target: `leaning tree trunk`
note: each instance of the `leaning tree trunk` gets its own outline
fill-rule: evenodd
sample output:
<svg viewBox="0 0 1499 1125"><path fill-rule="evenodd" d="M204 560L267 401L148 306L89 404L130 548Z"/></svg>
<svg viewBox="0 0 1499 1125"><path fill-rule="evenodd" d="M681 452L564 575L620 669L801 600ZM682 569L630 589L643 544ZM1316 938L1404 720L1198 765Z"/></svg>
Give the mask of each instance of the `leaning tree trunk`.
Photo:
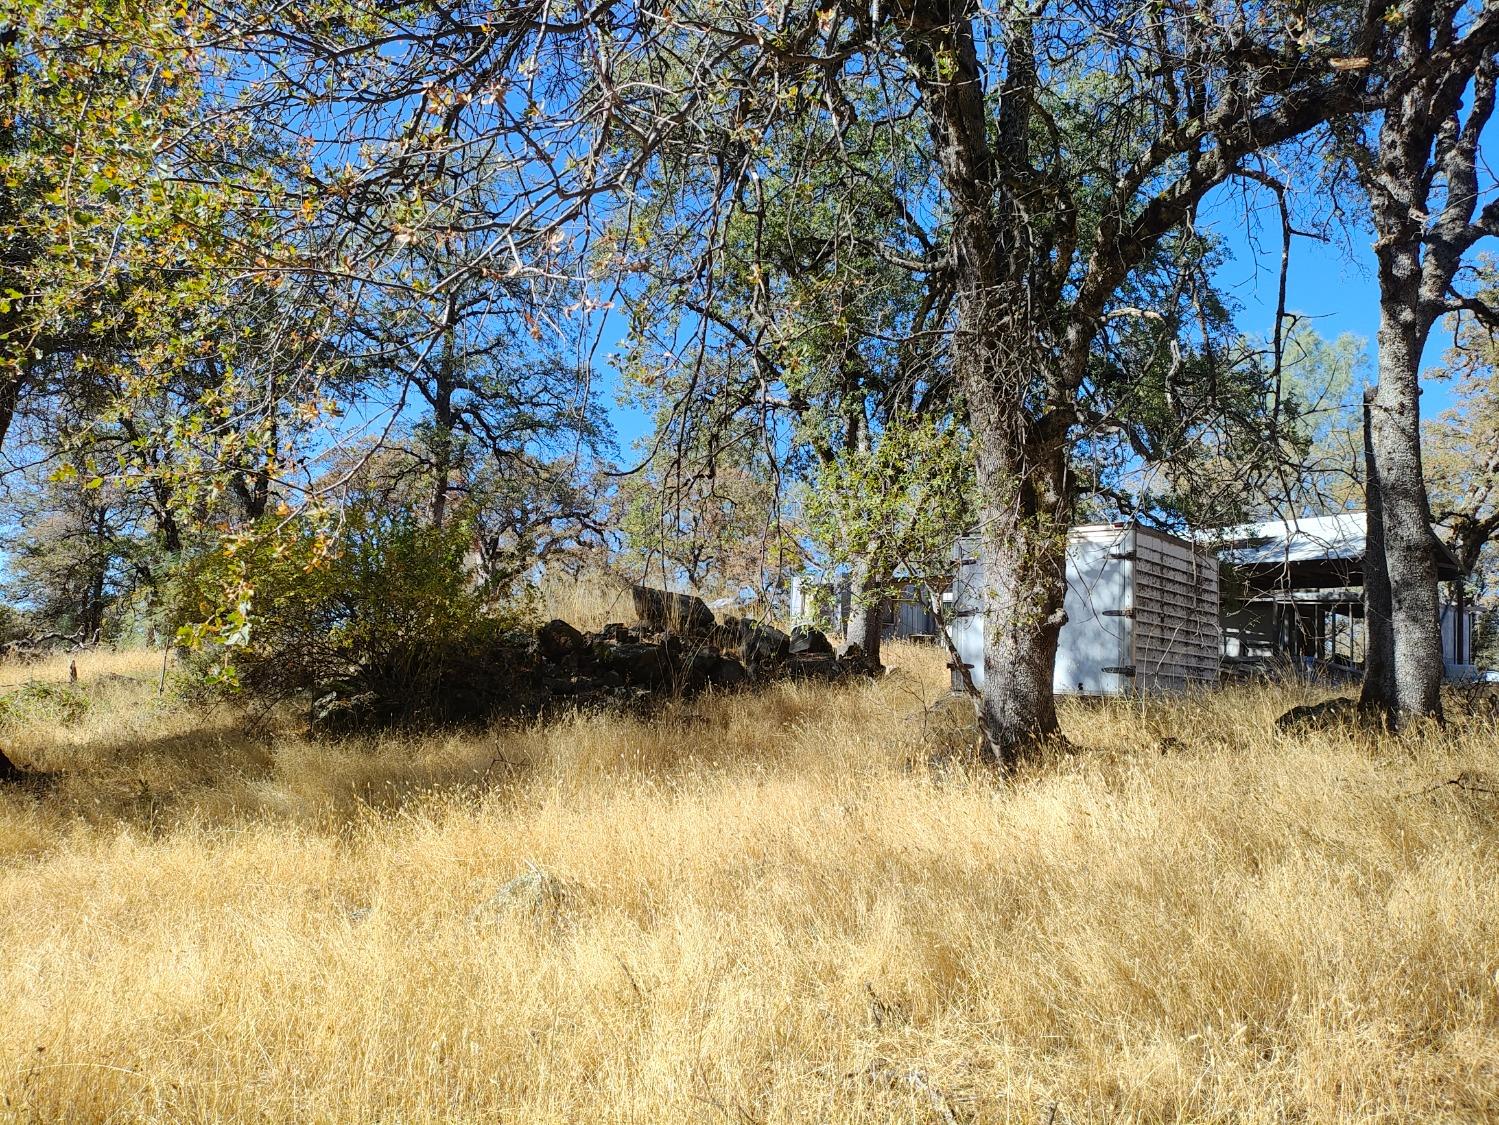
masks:
<svg viewBox="0 0 1499 1125"><path fill-rule="evenodd" d="M1360 698L1361 708L1378 711L1388 720L1395 712L1395 693L1393 676L1394 646L1391 618L1391 592L1385 561L1385 537L1378 467L1374 451L1371 419L1373 390L1366 392L1363 410L1363 432L1365 463L1366 531L1364 578L1365 630L1365 669Z"/></svg>
<svg viewBox="0 0 1499 1125"><path fill-rule="evenodd" d="M1414 323L1414 300L1397 298L1383 302L1378 342L1379 381L1370 408L1370 430L1382 521L1384 558L1390 596L1391 672L1393 687L1393 714L1397 725L1418 716L1441 717L1440 690L1443 675L1439 591L1435 547L1421 457L1418 372L1420 357Z"/></svg>

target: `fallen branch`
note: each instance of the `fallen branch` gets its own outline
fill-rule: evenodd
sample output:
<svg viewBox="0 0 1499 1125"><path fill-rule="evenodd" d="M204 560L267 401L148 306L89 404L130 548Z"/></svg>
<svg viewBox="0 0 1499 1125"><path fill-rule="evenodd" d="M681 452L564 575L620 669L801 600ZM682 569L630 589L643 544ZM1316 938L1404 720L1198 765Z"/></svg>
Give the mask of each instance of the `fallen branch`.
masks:
<svg viewBox="0 0 1499 1125"><path fill-rule="evenodd" d="M60 642L60 646L66 649L70 647L75 651L83 647L85 634L81 631L72 634L54 632L28 637L19 637L0 645L0 657L39 657L44 648L54 642Z"/></svg>
<svg viewBox="0 0 1499 1125"><path fill-rule="evenodd" d="M1464 791L1499 797L1499 787L1491 783L1495 780L1488 775L1475 771L1465 770L1456 777L1439 782L1426 788L1402 795L1403 800L1442 791L1448 787L1454 787Z"/></svg>

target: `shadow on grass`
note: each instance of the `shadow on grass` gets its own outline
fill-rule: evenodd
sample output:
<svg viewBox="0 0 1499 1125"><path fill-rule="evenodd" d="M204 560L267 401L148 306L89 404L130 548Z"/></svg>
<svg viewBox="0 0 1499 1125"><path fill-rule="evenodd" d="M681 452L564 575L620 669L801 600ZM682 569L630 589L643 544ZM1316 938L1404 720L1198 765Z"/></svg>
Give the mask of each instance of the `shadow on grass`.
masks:
<svg viewBox="0 0 1499 1125"><path fill-rule="evenodd" d="M507 750L504 732L396 734L331 741L309 741L290 720L275 730L232 713L202 719L190 712L172 717L183 729L137 734L100 730L75 741L48 739L46 731L27 731L17 745L2 743L18 768L11 781L0 781L0 820L42 822L62 832L77 826L106 831L132 830L157 836L187 825L237 826L257 822L287 823L335 829L431 799L492 793L525 775L526 766Z"/></svg>

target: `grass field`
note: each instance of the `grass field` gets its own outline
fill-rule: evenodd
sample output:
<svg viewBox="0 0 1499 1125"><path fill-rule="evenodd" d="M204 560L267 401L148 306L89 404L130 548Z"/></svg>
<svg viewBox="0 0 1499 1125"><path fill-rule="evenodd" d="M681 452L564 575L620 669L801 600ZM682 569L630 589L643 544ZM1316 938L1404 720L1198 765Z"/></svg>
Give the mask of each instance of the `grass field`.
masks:
<svg viewBox="0 0 1499 1125"><path fill-rule="evenodd" d="M1278 735L1270 720L1300 695L1245 689L1171 704L1068 705L1063 722L1080 752L1011 780L926 766L935 735L921 707L943 686L937 652L896 646L891 677L846 689L779 685L759 695L698 700L649 722L585 716L541 729L324 746L303 740L290 717L246 734L242 716L157 696L158 653L80 656L78 688L66 687L66 664L5 670L4 748L21 765L55 772L50 788L0 794L0 1121L507 1122L1473 1122L1499 1119L1499 730L1472 720L1396 742L1358 732Z"/></svg>

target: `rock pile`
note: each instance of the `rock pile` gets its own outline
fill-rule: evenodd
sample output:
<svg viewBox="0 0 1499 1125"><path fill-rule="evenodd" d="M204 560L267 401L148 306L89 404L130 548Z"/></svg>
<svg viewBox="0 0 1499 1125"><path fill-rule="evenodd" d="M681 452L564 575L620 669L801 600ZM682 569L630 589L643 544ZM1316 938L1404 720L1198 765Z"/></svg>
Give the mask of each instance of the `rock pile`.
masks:
<svg viewBox="0 0 1499 1125"><path fill-rule="evenodd" d="M517 634L484 660L485 667L446 677L443 701L434 701L430 713L444 721L481 721L501 717L529 717L572 707L648 707L665 699L689 697L710 688L729 690L783 679L832 681L873 671L856 645L838 656L825 634L802 626L789 633L759 622L727 616L721 622L699 597L636 586L632 594L638 624L610 623L597 633L586 633L559 619L548 621L531 634ZM374 692L333 685L314 702L311 716L314 730L335 734L390 725L394 711Z"/></svg>
<svg viewBox="0 0 1499 1125"><path fill-rule="evenodd" d="M837 658L827 637L816 629L798 627L790 635L768 624L727 616L720 622L699 597L637 586L631 591L639 625L608 624L599 633L585 634L561 620L550 621L537 630L536 647L542 683L550 698L577 701L637 700L659 696L689 697L710 687L729 689L779 679L838 679L870 671L858 651Z"/></svg>

